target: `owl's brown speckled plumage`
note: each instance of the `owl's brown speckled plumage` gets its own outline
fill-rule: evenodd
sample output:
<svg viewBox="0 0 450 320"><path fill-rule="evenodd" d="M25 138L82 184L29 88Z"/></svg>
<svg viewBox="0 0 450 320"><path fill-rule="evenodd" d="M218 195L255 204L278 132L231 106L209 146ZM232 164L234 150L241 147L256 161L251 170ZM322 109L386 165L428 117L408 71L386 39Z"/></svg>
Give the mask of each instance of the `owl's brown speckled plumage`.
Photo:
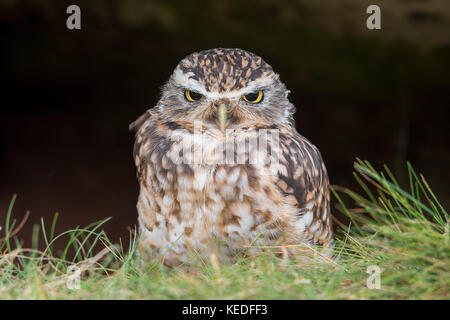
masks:
<svg viewBox="0 0 450 320"><path fill-rule="evenodd" d="M271 67L258 56L240 49L214 49L192 54L181 61L162 90L162 96L157 105L145 113L129 127L136 131L134 154L140 186L138 205L139 223L142 236L138 252L145 256L162 257L165 265L174 265L192 258L192 252L207 256L214 252L223 260L252 245L254 251L260 245L318 245L323 248L330 248L332 241L331 215L329 205L329 184L326 169L318 149L296 131L292 116L294 108L287 98L289 92ZM263 97L259 103L246 102L242 97L261 90ZM255 137L266 137L267 152L248 142ZM219 108L226 110L223 122L226 132L218 128ZM187 101L185 90L197 93L198 101Z"/></svg>

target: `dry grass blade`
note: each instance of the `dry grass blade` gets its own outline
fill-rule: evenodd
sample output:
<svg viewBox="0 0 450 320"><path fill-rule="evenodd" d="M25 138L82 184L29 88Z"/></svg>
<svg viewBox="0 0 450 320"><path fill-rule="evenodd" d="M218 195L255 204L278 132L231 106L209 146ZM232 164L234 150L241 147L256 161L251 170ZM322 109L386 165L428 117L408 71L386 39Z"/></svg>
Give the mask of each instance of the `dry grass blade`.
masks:
<svg viewBox="0 0 450 320"><path fill-rule="evenodd" d="M30 215L30 211L28 210L25 215L24 217L18 226L9 234L9 238L11 238L15 236L23 227L28 219ZM7 240L6 237L2 237L4 238L0 238L0 243L1 243Z"/></svg>

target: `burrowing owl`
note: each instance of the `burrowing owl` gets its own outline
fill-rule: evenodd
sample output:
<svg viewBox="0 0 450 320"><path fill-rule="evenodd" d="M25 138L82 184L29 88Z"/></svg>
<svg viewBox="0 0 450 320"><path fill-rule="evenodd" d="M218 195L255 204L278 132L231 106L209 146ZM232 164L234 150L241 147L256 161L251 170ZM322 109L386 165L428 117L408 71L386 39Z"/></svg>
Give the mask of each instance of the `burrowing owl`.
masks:
<svg viewBox="0 0 450 320"><path fill-rule="evenodd" d="M215 253L217 257L226 259L247 248L255 250L263 246L288 246L303 245L330 248L332 241L331 216L329 202L329 183L326 169L318 149L296 131L292 115L295 109L288 99L288 91L270 65L257 55L240 49L211 49L189 55L179 63L163 88L161 97L156 106L147 111L129 127L136 132L134 154L140 188L137 206L141 236L138 252L148 257L161 257L166 265L174 265L185 262L194 255L209 255Z"/></svg>

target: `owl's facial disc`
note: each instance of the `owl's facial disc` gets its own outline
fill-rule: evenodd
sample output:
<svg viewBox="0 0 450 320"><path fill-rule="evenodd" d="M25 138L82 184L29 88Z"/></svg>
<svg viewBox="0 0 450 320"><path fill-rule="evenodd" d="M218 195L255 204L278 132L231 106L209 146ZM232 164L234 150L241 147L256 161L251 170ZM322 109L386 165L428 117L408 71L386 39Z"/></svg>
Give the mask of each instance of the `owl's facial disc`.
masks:
<svg viewBox="0 0 450 320"><path fill-rule="evenodd" d="M239 49L213 49L191 54L184 59L178 64L163 91L160 106L163 116L174 121L194 122L201 121L206 125L213 126L222 130L244 126L279 124L291 121L293 107L287 99L288 91L272 68L261 58L249 52Z"/></svg>

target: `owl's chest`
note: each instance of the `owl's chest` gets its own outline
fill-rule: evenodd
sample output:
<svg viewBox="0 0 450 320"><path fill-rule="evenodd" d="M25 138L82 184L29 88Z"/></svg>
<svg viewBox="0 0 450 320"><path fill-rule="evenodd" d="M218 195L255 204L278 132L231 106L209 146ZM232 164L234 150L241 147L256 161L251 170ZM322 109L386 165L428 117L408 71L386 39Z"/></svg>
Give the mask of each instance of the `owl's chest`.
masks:
<svg viewBox="0 0 450 320"><path fill-rule="evenodd" d="M147 176L147 186L151 191L156 212L163 216L166 221L167 228L181 230L195 230L197 234L210 234L223 235L228 241L234 237L249 239L254 237L263 227L277 219L280 203L277 199L268 195L273 189L273 183L269 171L271 166L267 164L267 155L248 139L230 141L213 137L182 136L176 139L166 148L156 146L150 155Z"/></svg>
<svg viewBox="0 0 450 320"><path fill-rule="evenodd" d="M254 132L250 131L224 135L220 132L204 133L187 133L182 131L174 134L170 137L170 141L163 144L156 144L149 155L150 177L156 185L166 190L194 190L200 193L210 191L221 185L247 187L248 178L253 179L263 175L273 175L276 162L276 149L272 146L270 154L267 147L267 134L262 138Z"/></svg>
<svg viewBox="0 0 450 320"><path fill-rule="evenodd" d="M230 203L243 200L246 195L248 200L254 199L253 194L256 190L255 186L259 182L263 169L259 166L249 162L250 150L243 148L236 148L235 144L215 139L203 138L199 144L199 140L185 140L173 142L168 150L156 147L151 154L147 177L155 194L159 194L166 198L170 197L174 200L168 208L179 205L181 211L185 213L193 209L209 212L213 215L220 211Z"/></svg>

